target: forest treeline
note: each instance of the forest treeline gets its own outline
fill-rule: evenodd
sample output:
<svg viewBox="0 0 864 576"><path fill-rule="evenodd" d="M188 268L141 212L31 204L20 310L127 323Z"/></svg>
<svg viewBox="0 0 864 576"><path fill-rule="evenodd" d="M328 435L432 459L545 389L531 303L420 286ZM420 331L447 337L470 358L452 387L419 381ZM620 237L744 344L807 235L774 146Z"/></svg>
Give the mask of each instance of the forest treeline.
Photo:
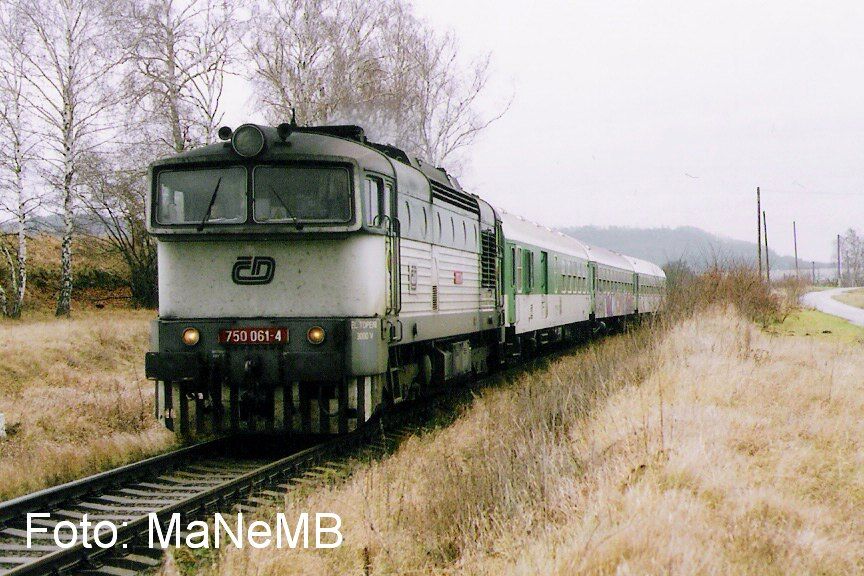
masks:
<svg viewBox="0 0 864 576"><path fill-rule="evenodd" d="M259 0L253 3L231 0L0 0L0 271L0 314L18 318L26 300L28 281L28 248L38 220L58 223L52 233L60 236L56 315L67 316L73 304L74 240L90 232L80 222L95 222L100 232L91 238L118 253L128 270L129 291L134 305L152 307L157 302L155 245L145 230L146 168L154 159L212 142L223 119L226 82L232 77L245 78L253 88L252 106L272 123L288 121L295 110L299 124L349 122L362 124L372 138L404 148L437 164L459 165L460 155L477 135L507 109L485 116L476 106L489 78L489 56L465 60L452 33L436 31L413 13L408 0Z"/></svg>

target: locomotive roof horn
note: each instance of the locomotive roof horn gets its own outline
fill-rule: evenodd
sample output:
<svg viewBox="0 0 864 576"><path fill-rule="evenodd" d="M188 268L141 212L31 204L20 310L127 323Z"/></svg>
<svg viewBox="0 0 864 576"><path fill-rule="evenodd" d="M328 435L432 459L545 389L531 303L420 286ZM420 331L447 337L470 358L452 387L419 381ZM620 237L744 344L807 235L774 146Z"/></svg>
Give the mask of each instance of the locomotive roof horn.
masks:
<svg viewBox="0 0 864 576"><path fill-rule="evenodd" d="M289 123L282 123L277 126L277 133L282 141L286 141L291 134L297 126L296 117L296 110L293 106L291 109L291 119Z"/></svg>
<svg viewBox="0 0 864 576"><path fill-rule="evenodd" d="M277 132L279 137L282 141L286 141L291 134L294 130L295 125L288 123L280 123L277 127Z"/></svg>

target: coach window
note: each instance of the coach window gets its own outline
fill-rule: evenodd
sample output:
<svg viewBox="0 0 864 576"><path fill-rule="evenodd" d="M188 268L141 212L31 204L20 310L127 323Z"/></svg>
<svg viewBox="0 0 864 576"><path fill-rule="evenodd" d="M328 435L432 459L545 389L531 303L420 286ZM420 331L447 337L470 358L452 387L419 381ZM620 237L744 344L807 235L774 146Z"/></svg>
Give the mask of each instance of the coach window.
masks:
<svg viewBox="0 0 864 576"><path fill-rule="evenodd" d="M383 181L377 178L366 178L366 204L367 208L366 217L366 224L370 226L378 226L382 225L384 190Z"/></svg>
<svg viewBox="0 0 864 576"><path fill-rule="evenodd" d="M524 282L523 273L524 264L523 257L523 252L521 248L517 249L516 267L517 275L516 273L517 293L523 293L523 280Z"/></svg>
<svg viewBox="0 0 864 576"><path fill-rule="evenodd" d="M533 272L534 268L534 255L533 251L525 251L525 289L526 293L531 293L534 285L534 276Z"/></svg>
<svg viewBox="0 0 864 576"><path fill-rule="evenodd" d="M516 248L511 246L511 285L515 286L517 282L517 265L516 252Z"/></svg>

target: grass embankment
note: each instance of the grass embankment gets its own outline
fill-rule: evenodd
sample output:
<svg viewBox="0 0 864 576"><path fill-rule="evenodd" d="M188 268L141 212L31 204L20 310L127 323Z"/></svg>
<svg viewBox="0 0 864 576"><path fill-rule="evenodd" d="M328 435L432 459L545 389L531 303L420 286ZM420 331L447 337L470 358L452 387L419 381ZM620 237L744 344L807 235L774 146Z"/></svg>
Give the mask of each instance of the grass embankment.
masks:
<svg viewBox="0 0 864 576"><path fill-rule="evenodd" d="M813 337L819 339L830 341L838 341L851 344L858 343L864 343L864 329L838 317L834 316L812 309L799 309L790 313L782 323L775 323L767 328L766 332L777 335Z"/></svg>
<svg viewBox="0 0 864 576"><path fill-rule="evenodd" d="M774 318L774 331L787 332L808 319L786 313L764 293L752 295L753 285L738 279L692 307L696 312L657 329L616 336L551 362L548 368L484 392L453 425L407 440L393 456L358 468L349 481L313 492L288 492L284 508L291 516L303 511L337 512L343 520L344 545L334 551L226 549L217 565L201 571L222 574L650 574L683 573L730 574L849 573L862 570L864 527L857 519L864 503L862 434L864 430L864 360L859 345L835 332L810 336L777 336L760 329Z"/></svg>
<svg viewBox="0 0 864 576"><path fill-rule="evenodd" d="M0 321L0 411L6 414L8 438L0 441L0 502L11 497L70 480L159 452L173 444L173 436L156 423L153 417L153 387L143 376L143 356L148 344L149 320L155 314L151 311L104 310L77 313L73 320L51 320Z"/></svg>
<svg viewBox="0 0 864 576"><path fill-rule="evenodd" d="M128 270L118 253L109 249L106 243L99 238L76 237L73 241L73 313L104 308L127 307L129 303ZM29 319L47 319L53 316L60 279L59 255L60 251L60 238L47 234L37 234L28 239L28 277L23 316ZM9 290L7 282L9 275L8 264L0 251L0 281ZM7 247L14 255L14 247L7 242Z"/></svg>
<svg viewBox="0 0 864 576"><path fill-rule="evenodd" d="M852 290L838 294L833 296L834 299L843 303L860 308L864 308L864 288L860 288L858 289Z"/></svg>

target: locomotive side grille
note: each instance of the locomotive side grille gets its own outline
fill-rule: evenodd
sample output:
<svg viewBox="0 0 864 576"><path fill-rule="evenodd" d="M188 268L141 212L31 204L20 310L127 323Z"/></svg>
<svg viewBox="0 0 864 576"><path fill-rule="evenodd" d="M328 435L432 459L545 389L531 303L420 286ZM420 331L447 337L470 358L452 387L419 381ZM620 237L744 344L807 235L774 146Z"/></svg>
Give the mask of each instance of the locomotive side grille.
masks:
<svg viewBox="0 0 864 576"><path fill-rule="evenodd" d="M431 185L433 198L461 208L479 216L479 205L476 198L466 193L447 188L433 181Z"/></svg>
<svg viewBox="0 0 864 576"><path fill-rule="evenodd" d="M497 282L496 258L497 250L495 233L493 230L483 230L481 233L481 287L495 289Z"/></svg>
<svg viewBox="0 0 864 576"><path fill-rule="evenodd" d="M432 289L432 309L435 311L439 310L438 309L438 286L433 284Z"/></svg>

